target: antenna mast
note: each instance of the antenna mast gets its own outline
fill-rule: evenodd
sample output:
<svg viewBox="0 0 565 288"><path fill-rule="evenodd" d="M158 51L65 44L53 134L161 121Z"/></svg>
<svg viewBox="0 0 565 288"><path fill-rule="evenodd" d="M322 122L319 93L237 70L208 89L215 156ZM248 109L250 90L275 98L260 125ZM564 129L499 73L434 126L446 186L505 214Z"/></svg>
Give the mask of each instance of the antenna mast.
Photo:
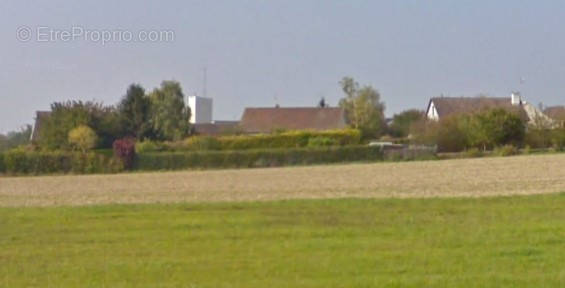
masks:
<svg viewBox="0 0 565 288"><path fill-rule="evenodd" d="M207 67L204 67L203 70L203 97L207 97Z"/></svg>

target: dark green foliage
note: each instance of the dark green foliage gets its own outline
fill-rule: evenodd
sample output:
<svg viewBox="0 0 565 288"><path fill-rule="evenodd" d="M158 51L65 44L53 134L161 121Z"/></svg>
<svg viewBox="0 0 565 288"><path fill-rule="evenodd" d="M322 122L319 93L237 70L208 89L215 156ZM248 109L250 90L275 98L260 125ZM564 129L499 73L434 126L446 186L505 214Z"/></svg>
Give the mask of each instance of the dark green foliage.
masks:
<svg viewBox="0 0 565 288"><path fill-rule="evenodd" d="M4 151L24 145L29 144L30 140L32 129L31 125L26 125L25 127L18 131L9 132L8 134L4 135L0 134L0 151Z"/></svg>
<svg viewBox="0 0 565 288"><path fill-rule="evenodd" d="M389 128L389 132L391 136L396 137L406 137L410 134L410 130L413 124L425 118L424 112L419 110L408 110L398 114L394 115L392 122Z"/></svg>
<svg viewBox="0 0 565 288"><path fill-rule="evenodd" d="M557 149L557 150L561 151L565 149L565 127L561 127L563 128L556 129L552 131L552 144L553 148Z"/></svg>
<svg viewBox="0 0 565 288"><path fill-rule="evenodd" d="M469 121L468 134L469 145L473 147L479 147L485 149L491 149L497 146L506 145L521 146L524 140L526 127L525 124L519 116L502 109L494 109L484 112L472 115L468 120Z"/></svg>
<svg viewBox="0 0 565 288"><path fill-rule="evenodd" d="M106 107L99 103L92 102L72 101L61 103L53 103L51 106L52 113L47 119L45 125L41 130L40 147L51 150L64 149L69 149L71 148L68 142L68 133L73 129L81 125L85 125L93 129L99 138L98 148L109 148L115 139L120 138L123 133L120 123L119 113L112 107Z"/></svg>
<svg viewBox="0 0 565 288"><path fill-rule="evenodd" d="M527 132L525 138L525 144L535 149L551 147L553 143L553 136L555 133L550 129L530 127Z"/></svg>
<svg viewBox="0 0 565 288"><path fill-rule="evenodd" d="M21 150L13 150L3 154L3 168L5 173L19 175L28 175L72 173L82 174L89 173L115 173L122 170L121 164L115 160L96 153L75 153L59 151L41 152L33 152Z"/></svg>
<svg viewBox="0 0 565 288"><path fill-rule="evenodd" d="M418 130L414 130L416 143L430 144L437 144L439 152L460 152L472 148L477 148L483 150L488 150L493 149L499 146L510 145L517 147L521 147L524 143L526 127L522 119L517 115L502 109L493 109L474 114L466 115L458 115L442 119L438 122L429 121L426 125Z"/></svg>
<svg viewBox="0 0 565 288"><path fill-rule="evenodd" d="M5 172L4 158L4 154L0 152L0 174Z"/></svg>
<svg viewBox="0 0 565 288"><path fill-rule="evenodd" d="M175 140L180 140L187 136L190 130L189 121L191 112L184 102L184 95L180 83L173 81L163 81L160 88L153 91L150 96L151 104L151 121L153 130L158 140L166 140L170 141Z"/></svg>
<svg viewBox="0 0 565 288"><path fill-rule="evenodd" d="M147 137L151 138L151 102L148 96L146 96L144 88L139 85L133 84L128 89L127 93L121 101L118 107L120 114L120 118L122 125L125 130L127 135L141 140Z"/></svg>
<svg viewBox="0 0 565 288"><path fill-rule="evenodd" d="M465 126L467 118L461 117L452 117L448 118L442 119L436 129L436 139L439 152L457 152L462 151L468 147L469 147L469 134L470 132Z"/></svg>
<svg viewBox="0 0 565 288"><path fill-rule="evenodd" d="M241 168L264 167L272 167L298 165L321 164L345 162L364 161L370 162L383 160L383 154L380 148L376 147L360 146L349 146L345 147L306 148L286 149L251 150L233 151L179 152L144 153L138 154L135 168L139 170L171 170L192 169L219 168Z"/></svg>

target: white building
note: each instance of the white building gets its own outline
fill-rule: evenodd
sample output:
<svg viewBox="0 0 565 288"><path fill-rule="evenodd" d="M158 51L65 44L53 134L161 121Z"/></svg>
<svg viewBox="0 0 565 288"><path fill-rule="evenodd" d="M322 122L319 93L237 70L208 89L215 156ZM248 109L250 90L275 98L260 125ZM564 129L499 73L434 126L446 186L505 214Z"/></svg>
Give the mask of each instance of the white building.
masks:
<svg viewBox="0 0 565 288"><path fill-rule="evenodd" d="M195 124L208 123L212 123L213 119L212 115L213 103L213 98L208 98L196 96L188 96L188 105L191 110L191 114L190 123Z"/></svg>

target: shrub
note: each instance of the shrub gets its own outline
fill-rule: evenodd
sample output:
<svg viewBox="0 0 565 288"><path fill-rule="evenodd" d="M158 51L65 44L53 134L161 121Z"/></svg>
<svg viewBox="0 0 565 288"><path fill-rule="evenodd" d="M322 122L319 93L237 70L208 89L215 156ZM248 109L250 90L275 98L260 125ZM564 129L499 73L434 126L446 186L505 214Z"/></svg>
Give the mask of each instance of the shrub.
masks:
<svg viewBox="0 0 565 288"><path fill-rule="evenodd" d="M313 137L308 140L307 148L308 147L323 147L336 146L336 141L333 139L328 137L324 137L316 136L318 137Z"/></svg>
<svg viewBox="0 0 565 288"><path fill-rule="evenodd" d="M2 153L0 153L0 173L4 173L5 171L4 158L4 154Z"/></svg>
<svg viewBox="0 0 565 288"><path fill-rule="evenodd" d="M468 135L466 126L467 124L467 118L463 116L453 117L446 118L441 120L435 130L436 131L432 130L432 133L435 133L438 149L441 152L456 152L463 151L468 145Z"/></svg>
<svg viewBox="0 0 565 288"><path fill-rule="evenodd" d="M137 142L135 146L136 152L137 153L143 153L156 152L165 151L167 148L164 143L160 142L156 142L148 140L146 140L142 142Z"/></svg>
<svg viewBox="0 0 565 288"><path fill-rule="evenodd" d="M466 157L473 158L483 157L483 153L480 149L476 148L469 148L471 149L467 149L465 152Z"/></svg>
<svg viewBox="0 0 565 288"><path fill-rule="evenodd" d="M89 150L93 149L96 145L97 141L97 136L95 132L89 127L85 125L82 125L78 127L71 130L68 135L68 141L70 145L81 151L85 153Z"/></svg>
<svg viewBox="0 0 565 288"><path fill-rule="evenodd" d="M552 130L548 129L540 129L531 127L527 132L525 138L525 144L533 148L547 148L552 146L553 136Z"/></svg>
<svg viewBox="0 0 565 288"><path fill-rule="evenodd" d="M248 135L211 137L201 136L194 136L180 143L171 143L167 144L168 150L177 151L196 151L219 150L234 150L267 149L292 148L308 147L311 138L324 138L325 144L333 143L333 145L345 146L348 145L359 145L361 140L361 135L359 131L350 129L351 130L319 131L291 131L281 132L277 134L270 134ZM311 140L315 142L320 140ZM319 142L314 144L323 144Z"/></svg>
<svg viewBox="0 0 565 288"><path fill-rule="evenodd" d="M135 159L135 140L131 138L122 138L124 139L116 140L113 144L113 149L115 158L119 159L125 169L129 169L133 167L133 163Z"/></svg>
<svg viewBox="0 0 565 288"><path fill-rule="evenodd" d="M305 148L285 149L265 149L243 150L219 151L178 152L146 153L138 155L135 168L141 170L167 170L215 168L269 167L296 165L318 164L359 161L379 161L383 159L383 154L381 149L377 147L359 146L341 147Z"/></svg>
<svg viewBox="0 0 565 288"><path fill-rule="evenodd" d="M414 123L419 130L414 130L415 134L415 143L426 144L437 144L439 152L458 152L463 151L469 148L476 148L484 150L491 149L498 146L507 145L522 146L525 136L525 125L521 118L517 114L509 112L503 109L493 109L474 114L466 114L456 115L441 119L440 122L428 121L424 124L420 123Z"/></svg>
<svg viewBox="0 0 565 288"><path fill-rule="evenodd" d="M114 173L122 170L121 165L112 159L96 153L78 153L57 151L43 152L32 152L19 149L10 151L4 154L3 159L4 172L11 174L33 174L31 175L62 173Z"/></svg>
<svg viewBox="0 0 565 288"><path fill-rule="evenodd" d="M219 140L213 137L205 136L195 136L189 138L183 143L186 150L196 151L197 150L220 150L221 148L221 144Z"/></svg>
<svg viewBox="0 0 565 288"><path fill-rule="evenodd" d="M499 156L505 156L503 157L510 156L511 156L519 154L519 151L515 146L511 145L503 145L505 146L497 147L494 152L494 153Z"/></svg>
<svg viewBox="0 0 565 288"><path fill-rule="evenodd" d="M40 131L40 145L44 148L52 150L59 149L66 149L70 148L69 138L68 137L71 130L82 125L86 125L90 127L95 131L99 138L99 148L110 148L113 141L123 134L118 113L114 107L105 107L100 103L76 101L69 101L62 103L52 103L51 108L52 112L50 116L45 119Z"/></svg>
<svg viewBox="0 0 565 288"><path fill-rule="evenodd" d="M563 151L561 150L565 149L565 128L561 128L553 130L552 137L552 142L553 148L559 151Z"/></svg>

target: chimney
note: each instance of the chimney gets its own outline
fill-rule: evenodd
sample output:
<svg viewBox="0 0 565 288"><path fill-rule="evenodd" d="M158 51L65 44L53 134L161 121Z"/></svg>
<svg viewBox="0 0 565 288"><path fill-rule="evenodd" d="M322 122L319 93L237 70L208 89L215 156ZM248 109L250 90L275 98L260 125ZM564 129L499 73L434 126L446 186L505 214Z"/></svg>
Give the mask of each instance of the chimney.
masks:
<svg viewBox="0 0 565 288"><path fill-rule="evenodd" d="M522 104L522 101L521 96L519 92L513 92L511 95L511 102L513 106L517 106Z"/></svg>

